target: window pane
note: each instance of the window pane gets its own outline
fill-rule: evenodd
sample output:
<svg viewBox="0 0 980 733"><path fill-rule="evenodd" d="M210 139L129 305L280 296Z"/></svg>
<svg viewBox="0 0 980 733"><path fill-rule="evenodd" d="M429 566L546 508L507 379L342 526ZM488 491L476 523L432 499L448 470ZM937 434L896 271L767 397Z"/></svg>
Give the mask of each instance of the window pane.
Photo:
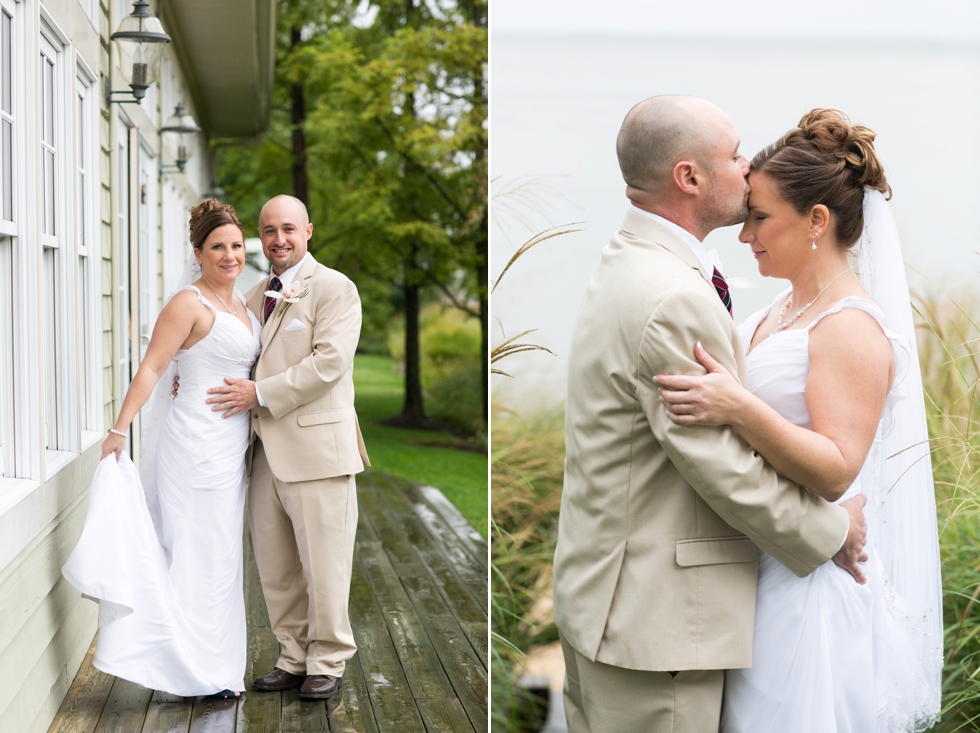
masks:
<svg viewBox="0 0 980 733"><path fill-rule="evenodd" d="M12 116L12 79L11 18L6 12L2 12L2 23L0 23L0 67L0 106L5 113Z"/></svg>
<svg viewBox="0 0 980 733"><path fill-rule="evenodd" d="M13 398L14 390L12 348L0 349L0 476L14 477L13 454ZM3 236L0 240L0 343L13 345L13 270L12 239Z"/></svg>
<svg viewBox="0 0 980 733"><path fill-rule="evenodd" d="M89 258L82 256L79 260L80 304L82 329L82 333L80 341L82 362L81 396L82 400L81 425L83 429L94 429L94 414L93 373L94 345L92 341L92 334L94 329L92 299L92 275L89 265Z"/></svg>
<svg viewBox="0 0 980 733"><path fill-rule="evenodd" d="M44 149L44 166L43 170L44 184L43 188L44 192L43 211L43 234L56 235L55 226L55 159L52 151Z"/></svg>
<svg viewBox="0 0 980 733"><path fill-rule="evenodd" d="M44 308L43 312L44 324L44 392L45 414L45 433L46 449L51 450L58 450L58 390L57 317L58 313L57 304L57 249L45 247L43 253L43 296Z"/></svg>
<svg viewBox="0 0 980 733"><path fill-rule="evenodd" d="M44 117L43 126L43 141L49 145L54 145L54 82L53 63L46 58L42 56L43 92L43 113Z"/></svg>
<svg viewBox="0 0 980 733"><path fill-rule="evenodd" d="M12 211L13 207L13 164L12 141L12 124L6 120L2 120L2 139L2 167L0 183L2 187L2 218L7 221L13 221Z"/></svg>

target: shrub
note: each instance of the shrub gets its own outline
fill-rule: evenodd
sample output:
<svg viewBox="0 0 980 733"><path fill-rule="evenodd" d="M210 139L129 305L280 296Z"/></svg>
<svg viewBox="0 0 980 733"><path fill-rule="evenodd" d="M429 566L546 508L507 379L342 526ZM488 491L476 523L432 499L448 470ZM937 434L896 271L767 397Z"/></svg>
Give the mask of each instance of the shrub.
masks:
<svg viewBox="0 0 980 733"><path fill-rule="evenodd" d="M458 309L435 304L422 308L420 324L421 372L427 414L453 432L469 436L484 432L482 413L482 396L481 339L479 322ZM388 353L398 362L404 362L404 319L400 317L393 321L388 334L387 345Z"/></svg>

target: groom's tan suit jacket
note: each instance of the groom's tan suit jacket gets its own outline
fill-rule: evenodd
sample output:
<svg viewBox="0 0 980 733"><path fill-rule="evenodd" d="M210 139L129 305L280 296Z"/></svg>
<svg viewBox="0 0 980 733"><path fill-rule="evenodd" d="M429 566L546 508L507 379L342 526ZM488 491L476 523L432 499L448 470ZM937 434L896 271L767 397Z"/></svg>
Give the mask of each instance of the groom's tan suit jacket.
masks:
<svg viewBox="0 0 980 733"><path fill-rule="evenodd" d="M298 271L294 283L310 292L283 311L278 304L261 332L261 354L253 370L253 378L267 406L253 409L252 425L253 435L261 439L273 476L287 482L307 481L359 473L369 463L355 412L352 366L361 326L361 307L356 287L345 275L321 265L309 254ZM252 311L262 317L269 280L264 278L247 293L246 303Z"/></svg>
<svg viewBox="0 0 980 733"><path fill-rule="evenodd" d="M782 478L730 427L678 426L666 417L653 376L660 374L704 374L693 353L697 340L731 372L745 381L744 357L736 327L695 254L675 233L634 211L628 211L622 228L604 249L578 314L570 350L566 420L567 455L554 572L554 617L564 640L592 661L635 670L664 671L750 667L758 566L758 546L802 577L834 556L848 530L848 513Z"/></svg>

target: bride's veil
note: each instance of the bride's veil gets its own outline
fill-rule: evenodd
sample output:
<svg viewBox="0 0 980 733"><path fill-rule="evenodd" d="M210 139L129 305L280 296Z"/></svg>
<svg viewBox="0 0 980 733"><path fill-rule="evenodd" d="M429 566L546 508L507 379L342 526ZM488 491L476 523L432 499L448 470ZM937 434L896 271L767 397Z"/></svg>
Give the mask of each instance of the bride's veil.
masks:
<svg viewBox="0 0 980 733"><path fill-rule="evenodd" d="M178 374L178 361L174 359L157 383L150 397L141 410L141 432L139 473L151 518L159 536L161 532L161 526L156 477L156 453L159 431L170 411L173 402L172 387L174 376ZM176 295L201 277L201 268L192 252L188 262L174 291L167 296L165 305Z"/></svg>
<svg viewBox="0 0 980 733"><path fill-rule="evenodd" d="M893 689L888 696L889 721L904 726L895 730L923 731L939 718L943 639L942 598L934 488L921 375L916 352L915 330L905 269L897 228L888 203L880 191L866 188L863 207L864 226L857 253L860 281L882 310L889 328L908 340L913 356L902 388L905 398L895 405L888 430L880 430L861 474L862 485L868 497L866 512L870 535L881 561L884 578L882 601L891 617L905 630L918 663L919 674L908 675L899 689Z"/></svg>

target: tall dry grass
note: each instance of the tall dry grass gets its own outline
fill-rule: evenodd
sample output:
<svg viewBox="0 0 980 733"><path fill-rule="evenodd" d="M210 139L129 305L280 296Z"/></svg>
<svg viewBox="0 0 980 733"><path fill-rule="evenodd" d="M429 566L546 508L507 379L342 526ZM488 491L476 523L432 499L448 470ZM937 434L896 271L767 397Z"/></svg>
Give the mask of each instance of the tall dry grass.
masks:
<svg viewBox="0 0 980 733"><path fill-rule="evenodd" d="M943 720L934 728L936 732L980 731L980 582L980 393L977 388L980 377L980 331L975 314L980 314L980 305L974 298L954 299L939 296L915 298L914 303L919 316L918 340L930 433L940 535L945 637L944 696Z"/></svg>
<svg viewBox="0 0 980 733"><path fill-rule="evenodd" d="M557 521L560 504L564 456L564 424L562 407L529 411L529 415L519 415L494 404L491 447L491 490L492 494L491 545L492 576L491 583L493 675L492 723L494 731L521 731L522 707L530 707L531 701L521 696L515 671L525 651L535 644L556 639L557 635L551 614L551 568L557 536Z"/></svg>
<svg viewBox="0 0 980 733"><path fill-rule="evenodd" d="M980 328L975 314L980 314L980 302L939 297L917 297L918 338L933 455L943 579L945 658L942 721L933 729L938 733L980 731L980 388ZM514 665L520 661L520 651L557 637L550 614L551 566L557 533L564 455L563 421L561 408L514 413L498 405L494 411L491 452L493 596L495 641L493 721L495 731L519 731L512 714L521 702L513 695Z"/></svg>

